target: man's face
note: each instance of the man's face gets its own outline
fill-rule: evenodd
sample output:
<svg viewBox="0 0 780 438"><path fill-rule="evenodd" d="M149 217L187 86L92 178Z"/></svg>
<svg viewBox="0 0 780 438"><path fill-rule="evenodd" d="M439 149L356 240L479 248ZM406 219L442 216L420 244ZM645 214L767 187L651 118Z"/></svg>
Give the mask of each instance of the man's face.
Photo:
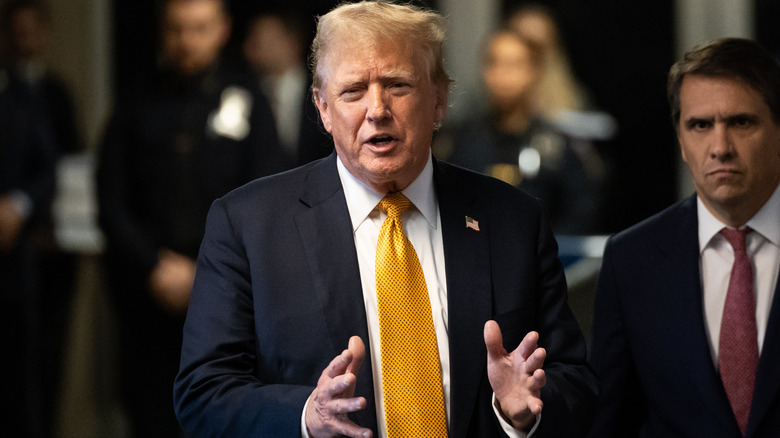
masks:
<svg viewBox="0 0 780 438"><path fill-rule="evenodd" d="M218 0L173 0L167 4L165 11L162 34L164 55L177 71L186 76L200 73L215 62L222 48L227 41L230 29L229 21Z"/></svg>
<svg viewBox="0 0 780 438"><path fill-rule="evenodd" d="M48 42L48 28L36 10L28 8L24 8L17 11L12 17L10 30L11 38L10 42L15 55L22 60L27 60L34 59L42 55Z"/></svg>
<svg viewBox="0 0 780 438"><path fill-rule="evenodd" d="M402 190L418 176L426 164L431 144L434 124L442 121L446 113L447 86L433 84L428 66L422 55L402 46L391 43L372 45L353 43L332 49L322 61L322 86L313 92L326 130L333 135L336 151L347 169L358 179L380 193Z"/></svg>
<svg viewBox="0 0 780 438"><path fill-rule="evenodd" d="M722 221L733 226L741 226L761 208L771 195L780 181L780 126L773 121L770 110L758 92L744 82L734 78L688 75L683 78L680 93L680 117L678 138L681 146L683 160L687 163L693 177L697 192L709 210Z"/></svg>
<svg viewBox="0 0 780 438"><path fill-rule="evenodd" d="M283 21L275 16L262 16L255 19L251 25L243 47L245 58L253 69L262 74L281 74L292 64L298 65L302 57L299 43L295 35L287 30Z"/></svg>

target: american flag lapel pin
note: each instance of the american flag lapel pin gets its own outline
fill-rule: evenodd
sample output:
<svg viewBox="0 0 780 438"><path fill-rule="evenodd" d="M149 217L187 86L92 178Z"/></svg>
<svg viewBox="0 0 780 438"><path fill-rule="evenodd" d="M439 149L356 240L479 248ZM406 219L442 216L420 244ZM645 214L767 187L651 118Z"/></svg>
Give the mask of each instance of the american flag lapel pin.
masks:
<svg viewBox="0 0 780 438"><path fill-rule="evenodd" d="M476 231L480 231L478 221L474 219L469 216L465 216L466 226L468 228L470 228Z"/></svg>

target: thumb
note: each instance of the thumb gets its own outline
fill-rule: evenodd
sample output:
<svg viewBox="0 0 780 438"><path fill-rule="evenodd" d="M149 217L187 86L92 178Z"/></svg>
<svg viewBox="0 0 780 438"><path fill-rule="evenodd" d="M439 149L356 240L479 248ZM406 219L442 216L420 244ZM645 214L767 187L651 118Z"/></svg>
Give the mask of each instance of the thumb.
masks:
<svg viewBox="0 0 780 438"><path fill-rule="evenodd" d="M348 349L352 354L353 358L347 369L347 372L357 375L358 371L362 365L363 361L365 357L365 346L362 340L359 336L352 336L349 341L348 345Z"/></svg>
<svg viewBox="0 0 780 438"><path fill-rule="evenodd" d="M487 348L488 357L492 359L496 359L507 354L503 346L502 334L499 326L494 320L490 320L485 323L483 334L485 343Z"/></svg>

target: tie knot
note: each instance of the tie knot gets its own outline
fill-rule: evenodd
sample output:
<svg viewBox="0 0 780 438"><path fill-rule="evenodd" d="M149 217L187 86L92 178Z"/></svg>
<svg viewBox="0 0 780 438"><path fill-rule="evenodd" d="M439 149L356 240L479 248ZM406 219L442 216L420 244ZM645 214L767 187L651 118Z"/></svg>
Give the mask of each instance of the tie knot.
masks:
<svg viewBox="0 0 780 438"><path fill-rule="evenodd" d="M746 247L746 235L753 231L750 227L746 227L743 229L734 229L724 228L719 232L728 240L735 252L738 251L745 251Z"/></svg>
<svg viewBox="0 0 780 438"><path fill-rule="evenodd" d="M397 219L408 209L412 202L404 195L400 192L396 192L387 195L380 201L379 205L382 210L386 212L389 218Z"/></svg>

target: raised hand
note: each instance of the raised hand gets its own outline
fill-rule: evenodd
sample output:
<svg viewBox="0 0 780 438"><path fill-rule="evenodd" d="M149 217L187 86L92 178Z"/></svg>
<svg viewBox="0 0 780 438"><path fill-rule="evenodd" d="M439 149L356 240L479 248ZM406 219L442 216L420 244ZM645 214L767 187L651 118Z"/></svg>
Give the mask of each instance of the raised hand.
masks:
<svg viewBox="0 0 780 438"><path fill-rule="evenodd" d="M310 436L316 438L343 435L355 438L370 438L372 434L371 430L359 426L347 418L347 414L365 408L366 402L365 397L354 397L355 386L359 369L365 357L365 347L360 337L352 336L349 342L348 348L335 358L322 373L315 389L309 399L305 416L305 422Z"/></svg>
<svg viewBox="0 0 780 438"><path fill-rule="evenodd" d="M488 321L484 328L484 337L487 349L488 377L501 410L505 418L515 429L526 432L530 431L535 423L537 415L541 413L543 405L540 395L541 388L546 384L546 376L542 368L546 355L546 351L537 345L539 335L535 332L528 333L518 347L510 353L503 348L502 335L498 324L494 321Z"/></svg>

